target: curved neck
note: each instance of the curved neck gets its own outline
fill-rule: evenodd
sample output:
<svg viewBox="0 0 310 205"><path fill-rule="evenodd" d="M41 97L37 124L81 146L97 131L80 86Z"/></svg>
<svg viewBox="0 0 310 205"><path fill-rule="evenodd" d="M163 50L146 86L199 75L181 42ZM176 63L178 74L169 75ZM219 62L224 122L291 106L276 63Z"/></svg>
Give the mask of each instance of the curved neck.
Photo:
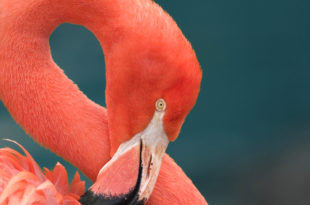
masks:
<svg viewBox="0 0 310 205"><path fill-rule="evenodd" d="M2 51L0 55L0 98L16 121L37 141L72 163L94 181L99 170L110 158L110 145L108 133L107 113L106 109L89 100L52 60L49 44L49 36L56 27L62 23L66 22L83 25L90 29L96 35L104 49L109 50L112 44L111 38L115 42L118 37L111 23L112 19L118 16L116 1L104 0L85 1L81 0L5 0L0 3L0 47Z"/></svg>
<svg viewBox="0 0 310 205"><path fill-rule="evenodd" d="M150 0L24 0L0 0L0 65L0 98L11 114L22 127L36 140L72 163L83 171L89 177L94 180L101 166L110 159L110 154L114 153L119 145L146 127L152 117L153 104L147 103L161 95L160 91L151 93L152 83L162 79L160 74L164 68L173 64L175 70L196 56L191 54L184 60L180 60L182 55L177 50L191 53L192 49L173 20L156 4ZM99 41L105 55L106 71L106 101L109 111L109 116L105 109L90 101L54 62L51 56L49 44L49 36L58 25L65 22L83 25L93 32ZM137 104L135 99L143 94L145 98L143 102ZM124 98L133 103L125 104ZM117 82L122 82L121 86L116 86ZM151 80L149 76L155 72ZM141 83L149 85L141 87ZM130 116L136 116L133 120ZM130 92L135 91L135 95Z"/></svg>
<svg viewBox="0 0 310 205"><path fill-rule="evenodd" d="M53 61L50 53L49 38L52 31L60 24L66 22L83 25L92 31L100 42L105 55L107 67L113 67L114 79L111 74L112 70L107 69L107 87L118 81L119 74L114 64L123 69L124 65L118 65L119 57L112 55L114 46L118 42L126 35L127 49L124 55L128 55L128 51L132 52L132 38L138 45L144 45L151 42L159 45L157 48L171 56L170 50L178 50L170 46L179 39L183 38L175 23L158 7L152 4L151 0L0 0L0 98L16 121L36 140L76 166L94 181L100 169L110 158L110 143L107 110L89 100ZM171 159L165 156L156 187L149 202L151 204L164 204L168 201L179 202L179 204L206 204L205 200L182 171ZM109 106L109 123L110 135L120 136L124 133L118 133L111 131L111 122L119 120L117 99L113 98ZM149 38L148 42L141 43L141 39L136 28L139 23L145 38ZM158 39L164 39L170 44L158 44ZM131 91L131 82L129 82L127 92ZM144 54L144 50L141 46L139 54ZM116 63L112 64L110 58L114 58ZM111 114L112 105L116 111ZM121 126L114 126L117 132ZM125 72L122 78L128 78ZM141 19L149 20L141 23ZM159 28L165 30L158 33ZM108 95L114 92L110 89ZM128 121L124 116L124 123ZM141 15L149 15L148 18ZM170 192L182 187L177 191ZM135 57L133 61L140 58Z"/></svg>

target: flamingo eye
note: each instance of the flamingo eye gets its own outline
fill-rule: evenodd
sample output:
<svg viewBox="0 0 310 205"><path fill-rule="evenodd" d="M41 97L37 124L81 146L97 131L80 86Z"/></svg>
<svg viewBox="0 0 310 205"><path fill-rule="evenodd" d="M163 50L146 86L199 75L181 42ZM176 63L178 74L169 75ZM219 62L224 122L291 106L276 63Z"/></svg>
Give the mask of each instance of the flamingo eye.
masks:
<svg viewBox="0 0 310 205"><path fill-rule="evenodd" d="M160 111L164 111L166 108L166 102L162 99L161 98L157 100L155 104L155 106L156 110L160 112Z"/></svg>

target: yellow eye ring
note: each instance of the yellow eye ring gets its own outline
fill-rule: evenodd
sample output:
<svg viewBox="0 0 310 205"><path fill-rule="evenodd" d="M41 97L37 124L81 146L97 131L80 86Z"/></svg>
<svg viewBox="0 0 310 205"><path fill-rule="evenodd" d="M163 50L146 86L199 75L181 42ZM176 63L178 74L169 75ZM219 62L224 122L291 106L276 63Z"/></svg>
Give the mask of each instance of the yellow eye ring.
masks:
<svg viewBox="0 0 310 205"><path fill-rule="evenodd" d="M155 104L155 106L156 110L160 112L160 111L164 111L166 108L166 101L165 103L164 99L161 98L157 100Z"/></svg>

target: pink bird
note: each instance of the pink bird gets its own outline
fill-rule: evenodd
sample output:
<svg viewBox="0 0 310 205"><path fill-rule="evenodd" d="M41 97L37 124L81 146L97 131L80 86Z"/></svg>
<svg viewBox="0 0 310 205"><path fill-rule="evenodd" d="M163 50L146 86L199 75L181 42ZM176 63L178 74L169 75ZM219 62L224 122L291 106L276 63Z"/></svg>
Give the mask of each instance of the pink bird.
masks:
<svg viewBox="0 0 310 205"><path fill-rule="evenodd" d="M0 74L0 98L16 121L38 142L70 162L77 167L94 182L88 191L77 201L82 185L78 175L74 179L72 185L68 185L64 168L58 163L53 171L46 170L45 177L27 152L25 157L8 148L1 150L1 164L7 171L0 170L1 189L12 188L0 194L0 199L5 198L5 204L28 201L24 204L42 204L41 196L50 204L68 204L72 203L91 204L176 204L207 204L204 198L183 171L165 152L169 141L175 140L187 115L194 105L199 92L202 73L194 51L172 18L159 6L151 0L52 0L1 0L0 5ZM49 37L55 28L65 22L82 25L92 31L99 41L105 55L107 84L106 89L106 109L89 100L52 60L49 44Z"/></svg>

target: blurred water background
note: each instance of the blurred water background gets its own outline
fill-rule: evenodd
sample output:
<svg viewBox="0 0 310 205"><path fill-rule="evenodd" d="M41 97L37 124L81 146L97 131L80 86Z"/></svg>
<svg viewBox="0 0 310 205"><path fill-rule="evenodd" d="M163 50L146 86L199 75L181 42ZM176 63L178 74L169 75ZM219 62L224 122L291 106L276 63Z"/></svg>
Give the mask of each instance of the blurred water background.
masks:
<svg viewBox="0 0 310 205"><path fill-rule="evenodd" d="M190 177L210 204L222 205L259 204L310 204L310 39L310 2L303 0L262 0L258 1L238 0L204 0L180 1L156 0L174 18L195 49L204 73L200 95L194 109L188 117L177 141L169 145L168 152ZM101 105L105 105L104 91L105 85L104 57L96 38L87 30L80 26L65 24L57 28L50 39L52 54L57 64L64 69L65 73L76 82L82 91L90 98ZM71 178L76 169L72 166L31 140L15 122L1 103L0 108L0 137L14 139L26 147L41 166L52 168L58 160L65 165ZM0 142L1 147L13 144Z"/></svg>

